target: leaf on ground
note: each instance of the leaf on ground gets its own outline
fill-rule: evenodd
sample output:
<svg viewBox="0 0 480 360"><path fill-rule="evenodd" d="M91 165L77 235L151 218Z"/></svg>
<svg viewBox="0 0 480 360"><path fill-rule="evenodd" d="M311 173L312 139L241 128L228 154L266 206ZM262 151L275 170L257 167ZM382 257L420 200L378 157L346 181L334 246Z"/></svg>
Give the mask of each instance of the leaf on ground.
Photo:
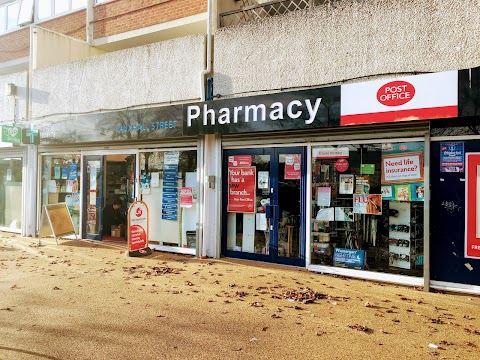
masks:
<svg viewBox="0 0 480 360"><path fill-rule="evenodd" d="M370 328L359 324L355 324L351 325L347 325L349 328L369 334L373 333L373 329Z"/></svg>

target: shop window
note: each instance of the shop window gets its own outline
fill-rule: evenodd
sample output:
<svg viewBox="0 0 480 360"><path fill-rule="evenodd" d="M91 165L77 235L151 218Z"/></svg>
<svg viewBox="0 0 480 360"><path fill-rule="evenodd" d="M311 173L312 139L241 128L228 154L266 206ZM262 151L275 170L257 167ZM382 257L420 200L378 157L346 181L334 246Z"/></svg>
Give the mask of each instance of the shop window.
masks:
<svg viewBox="0 0 480 360"><path fill-rule="evenodd" d="M76 233L79 234L80 224L80 205L81 201L80 190L80 160L81 158L79 154L60 154L58 155L45 155L42 157L41 180L42 191L41 198L41 206L45 205L65 202L70 212Z"/></svg>
<svg viewBox="0 0 480 360"><path fill-rule="evenodd" d="M423 162L424 146L423 142L407 142L405 143L377 143L369 144L325 146L314 147L312 151L312 209L311 234L312 264L318 264L416 276L423 276L423 209L424 183Z"/></svg>
<svg viewBox="0 0 480 360"><path fill-rule="evenodd" d="M149 236L151 245L169 246L196 249L196 228L198 207L197 162L197 153L194 149L187 151L153 151L140 153L140 187L141 199L147 204L149 211Z"/></svg>
<svg viewBox="0 0 480 360"><path fill-rule="evenodd" d="M0 227L4 227L13 230L21 230L22 220L22 168L22 158L2 158L0 161Z"/></svg>

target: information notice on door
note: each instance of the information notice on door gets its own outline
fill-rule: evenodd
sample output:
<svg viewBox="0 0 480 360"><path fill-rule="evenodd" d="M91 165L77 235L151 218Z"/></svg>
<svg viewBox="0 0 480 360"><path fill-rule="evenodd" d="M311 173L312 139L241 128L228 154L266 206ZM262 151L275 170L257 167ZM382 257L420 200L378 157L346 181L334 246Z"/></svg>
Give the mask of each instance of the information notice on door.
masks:
<svg viewBox="0 0 480 360"><path fill-rule="evenodd" d="M284 179L287 180L297 180L301 178L301 154L287 154L289 155L285 155L285 164Z"/></svg>
<svg viewBox="0 0 480 360"><path fill-rule="evenodd" d="M227 211L230 212L251 213L255 213L256 178L256 167L252 166L247 167L228 167L228 202Z"/></svg>

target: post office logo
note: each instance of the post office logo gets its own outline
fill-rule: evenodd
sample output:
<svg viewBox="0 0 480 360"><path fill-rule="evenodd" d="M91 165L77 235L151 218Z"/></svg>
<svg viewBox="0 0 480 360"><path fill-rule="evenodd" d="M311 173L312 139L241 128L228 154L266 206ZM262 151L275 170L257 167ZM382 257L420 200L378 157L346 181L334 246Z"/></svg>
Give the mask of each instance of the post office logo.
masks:
<svg viewBox="0 0 480 360"><path fill-rule="evenodd" d="M394 81L383 85L377 92L377 100L382 104L386 106L399 106L407 103L412 100L415 95L415 87L411 83L404 81L398 80L400 81Z"/></svg>

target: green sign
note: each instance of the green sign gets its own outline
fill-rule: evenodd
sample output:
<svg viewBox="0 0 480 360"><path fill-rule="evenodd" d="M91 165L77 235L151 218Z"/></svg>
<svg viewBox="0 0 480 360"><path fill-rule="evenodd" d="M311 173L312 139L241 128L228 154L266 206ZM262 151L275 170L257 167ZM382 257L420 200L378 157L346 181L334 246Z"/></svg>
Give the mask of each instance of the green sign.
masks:
<svg viewBox="0 0 480 360"><path fill-rule="evenodd" d="M5 143L20 144L22 139L22 130L20 127L8 126L2 126L1 129L1 141Z"/></svg>
<svg viewBox="0 0 480 360"><path fill-rule="evenodd" d="M361 164L360 174L374 174L375 172L375 164Z"/></svg>
<svg viewBox="0 0 480 360"><path fill-rule="evenodd" d="M39 145L40 143L40 137L39 130L26 129L22 129L22 143L25 144L30 144Z"/></svg>

